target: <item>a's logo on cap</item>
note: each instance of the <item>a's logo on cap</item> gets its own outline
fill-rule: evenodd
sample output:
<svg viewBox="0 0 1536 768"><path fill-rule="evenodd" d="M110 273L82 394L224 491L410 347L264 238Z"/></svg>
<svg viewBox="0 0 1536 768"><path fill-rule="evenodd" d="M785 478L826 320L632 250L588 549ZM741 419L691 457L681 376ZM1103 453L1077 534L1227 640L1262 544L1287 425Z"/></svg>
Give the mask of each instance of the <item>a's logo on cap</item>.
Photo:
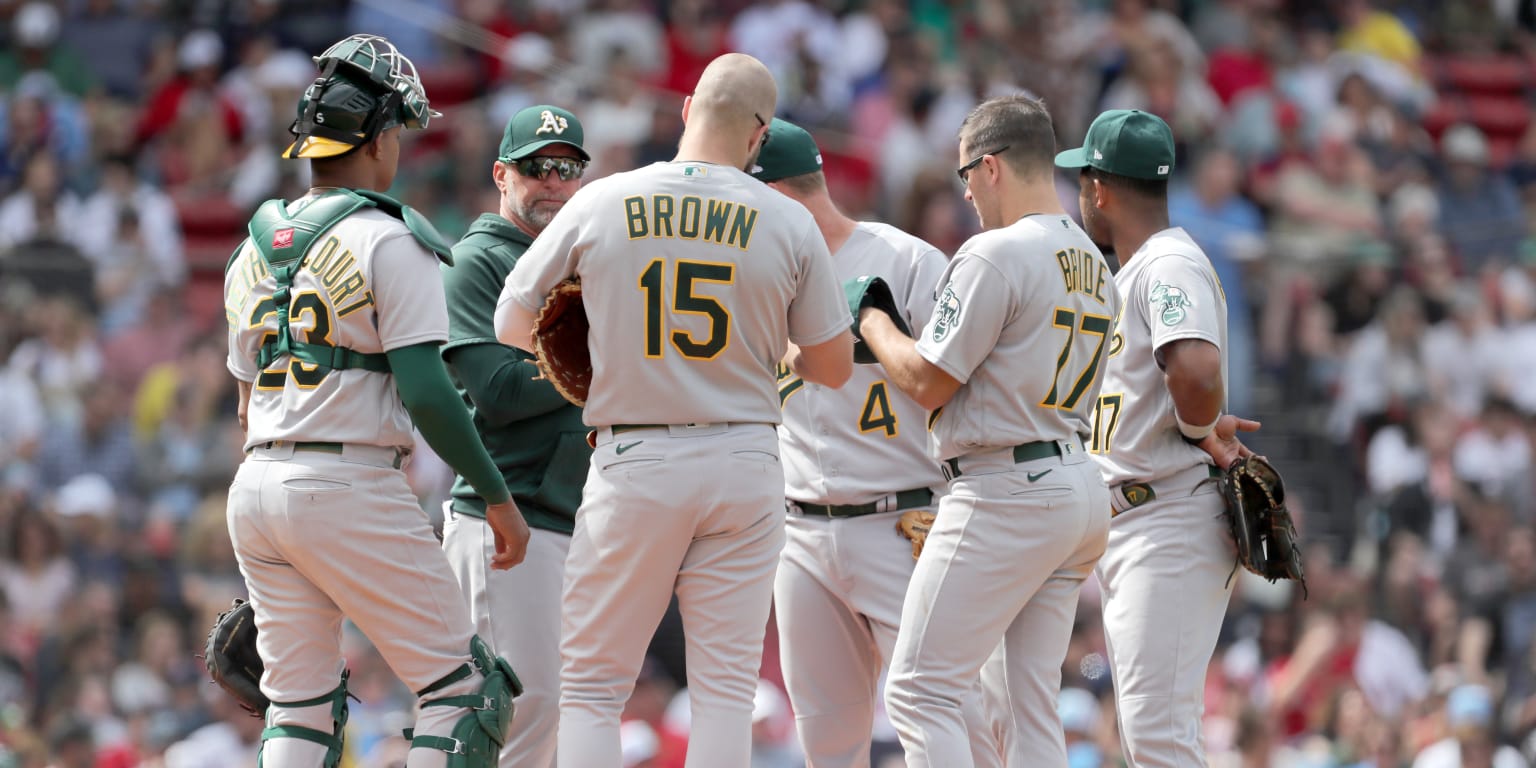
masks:
<svg viewBox="0 0 1536 768"><path fill-rule="evenodd" d="M1164 175L1168 174L1170 169L1168 165L1159 165L1156 172L1160 175Z"/></svg>
<svg viewBox="0 0 1536 768"><path fill-rule="evenodd" d="M1093 154L1093 160L1103 160L1103 155L1098 149L1094 149Z"/></svg>
<svg viewBox="0 0 1536 768"><path fill-rule="evenodd" d="M556 115L550 110L545 110L540 113L541 124L535 132L536 135L547 133L563 134L568 126L568 122L566 118Z"/></svg>
<svg viewBox="0 0 1536 768"><path fill-rule="evenodd" d="M276 231L273 236L272 243L272 248L288 248L292 246L294 237L294 228L286 228Z"/></svg>
<svg viewBox="0 0 1536 768"><path fill-rule="evenodd" d="M821 167L823 164L823 160L822 155L818 152L815 158L815 162L818 167Z"/></svg>

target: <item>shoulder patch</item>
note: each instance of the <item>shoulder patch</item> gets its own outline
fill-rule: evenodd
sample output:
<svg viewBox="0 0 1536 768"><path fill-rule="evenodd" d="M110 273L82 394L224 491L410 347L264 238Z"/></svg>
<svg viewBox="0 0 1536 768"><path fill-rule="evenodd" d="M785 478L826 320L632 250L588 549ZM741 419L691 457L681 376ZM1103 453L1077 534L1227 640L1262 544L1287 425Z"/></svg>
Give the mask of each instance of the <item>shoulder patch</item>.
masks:
<svg viewBox="0 0 1536 768"><path fill-rule="evenodd" d="M932 335L933 341L938 342L944 340L959 323L961 314L961 304L952 284L946 284L935 308L935 317Z"/></svg>
<svg viewBox="0 0 1536 768"><path fill-rule="evenodd" d="M1175 326L1186 318L1189 309L1194 306L1185 289L1155 280L1149 296L1149 304L1165 326Z"/></svg>

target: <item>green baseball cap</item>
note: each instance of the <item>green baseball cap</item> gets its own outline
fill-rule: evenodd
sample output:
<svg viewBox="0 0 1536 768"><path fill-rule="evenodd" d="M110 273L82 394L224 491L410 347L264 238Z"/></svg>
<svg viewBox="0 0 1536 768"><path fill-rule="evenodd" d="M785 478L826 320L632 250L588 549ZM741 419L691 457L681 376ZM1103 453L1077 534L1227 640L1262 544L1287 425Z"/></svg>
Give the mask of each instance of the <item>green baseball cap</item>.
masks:
<svg viewBox="0 0 1536 768"><path fill-rule="evenodd" d="M754 177L764 182L771 182L791 177L821 171L823 164L822 156L812 136L804 129L788 121L775 117L770 124L766 142L763 146L752 173Z"/></svg>
<svg viewBox="0 0 1536 768"><path fill-rule="evenodd" d="M1063 151L1057 154L1054 164L1063 168L1092 167L1108 173L1140 179L1157 180L1168 179L1174 166L1175 153L1172 132L1167 123L1155 115L1138 110L1110 110L1099 115L1088 128L1082 147Z"/></svg>
<svg viewBox="0 0 1536 768"><path fill-rule="evenodd" d="M549 105L529 106L515 114L507 124L499 149L498 160L508 162L519 160L532 155L545 147L555 144L565 144L576 149L582 159L590 162L590 155L581 147L584 136L581 124L574 114L564 109Z"/></svg>

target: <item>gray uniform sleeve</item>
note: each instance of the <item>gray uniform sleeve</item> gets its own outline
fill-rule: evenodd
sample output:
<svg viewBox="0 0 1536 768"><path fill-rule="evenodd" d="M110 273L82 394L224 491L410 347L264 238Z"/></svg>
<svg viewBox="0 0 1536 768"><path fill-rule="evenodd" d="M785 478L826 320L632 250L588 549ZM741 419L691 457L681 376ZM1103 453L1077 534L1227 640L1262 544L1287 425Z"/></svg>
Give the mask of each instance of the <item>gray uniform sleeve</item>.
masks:
<svg viewBox="0 0 1536 768"><path fill-rule="evenodd" d="M1003 329L1014 312L1015 301L1007 278L994 266L982 258L962 251L950 264L932 317L917 340L916 347L920 355L962 383L966 382L974 370L993 350Z"/></svg>
<svg viewBox="0 0 1536 768"><path fill-rule="evenodd" d="M443 286L437 258L423 249L411 235L402 231L399 235L380 241L373 252L371 283L376 302L378 331L381 347L385 351L426 342L444 342L448 337L448 318Z"/></svg>
<svg viewBox="0 0 1536 768"><path fill-rule="evenodd" d="M1153 349L1158 349L1170 342L1182 339L1202 339L1220 348L1224 314L1221 310L1224 299L1218 280L1212 270L1195 259L1176 254L1160 257L1148 265L1138 290L1144 290Z"/></svg>
<svg viewBox="0 0 1536 768"><path fill-rule="evenodd" d="M948 261L938 249L927 248L914 255L908 281L908 293L902 304L907 313L910 328L921 328L927 325L933 313L939 289L939 282L948 266Z"/></svg>
<svg viewBox="0 0 1536 768"><path fill-rule="evenodd" d="M533 244L518 260L512 271L506 277L497 307L511 300L528 311L537 313L543 306L548 295L558 284L576 273L578 254L576 245L580 235L583 214L574 207L579 205L579 197L574 197L561 210L546 229L535 239Z"/></svg>
<svg viewBox="0 0 1536 768"><path fill-rule="evenodd" d="M256 363L255 355L245 348L240 332L249 320L250 309L247 301L243 301L240 306L232 310L226 309L227 352L226 367L237 380L244 382L254 382L259 372ZM225 276L225 293L227 302L230 291L230 284L237 279L236 274L240 271L236 264L243 265L250 256L248 251L233 261ZM241 250L246 250L249 246L242 243Z"/></svg>
<svg viewBox="0 0 1536 768"><path fill-rule="evenodd" d="M791 341L800 346L812 346L832 340L841 332L851 328L852 322L847 300L833 268L830 254L820 233L815 227L809 226L796 252L800 265L796 294L791 300L788 310L788 334Z"/></svg>

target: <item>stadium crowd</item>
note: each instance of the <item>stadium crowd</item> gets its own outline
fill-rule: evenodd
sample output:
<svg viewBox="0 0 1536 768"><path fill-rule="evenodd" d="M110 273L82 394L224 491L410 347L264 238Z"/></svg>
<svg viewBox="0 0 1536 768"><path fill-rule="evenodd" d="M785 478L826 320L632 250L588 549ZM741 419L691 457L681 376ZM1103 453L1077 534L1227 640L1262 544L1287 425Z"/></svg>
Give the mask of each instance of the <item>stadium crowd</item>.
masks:
<svg viewBox="0 0 1536 768"><path fill-rule="evenodd" d="M1074 146L1099 109L1142 108L1168 119L1181 146L1171 210L1216 264L1231 310L1231 411L1265 422L1252 444L1284 470L1306 544L1307 594L1242 574L1208 679L1205 731L1212 766L1525 766L1536 757L1536 511L1531 469L1536 420L1536 192L1536 8L1530 0L764 0L0 0L0 767L252 766L261 725L208 683L197 656L210 619L244 591L224 526L224 493L242 449L218 308L222 266L257 202L303 193L307 168L278 158L296 97L314 76L309 56L351 31L385 34L421 66L429 97L447 116L407 147L394 192L455 237L496 200L488 172L502 124L520 107L548 101L579 114L593 159L587 179L671 157L680 128L679 100L713 56L735 49L763 59L780 82L780 113L818 136L834 195L849 214L888 221L952 253L978 226L954 179L956 127L985 97L1024 90L1047 99L1063 146ZM1121 765L1094 584L1089 581L1064 675L1061 707L1073 768ZM410 698L360 635L348 630L352 688L348 765L402 765ZM675 643L662 638L626 712L628 766L679 767L688 732ZM789 768L799 762L770 634L755 727L754 766ZM410 472L425 509L436 513L449 479L422 445ZM900 766L893 732L878 732L877 765ZM1075 212L1076 179L1061 178L1062 197Z"/></svg>

